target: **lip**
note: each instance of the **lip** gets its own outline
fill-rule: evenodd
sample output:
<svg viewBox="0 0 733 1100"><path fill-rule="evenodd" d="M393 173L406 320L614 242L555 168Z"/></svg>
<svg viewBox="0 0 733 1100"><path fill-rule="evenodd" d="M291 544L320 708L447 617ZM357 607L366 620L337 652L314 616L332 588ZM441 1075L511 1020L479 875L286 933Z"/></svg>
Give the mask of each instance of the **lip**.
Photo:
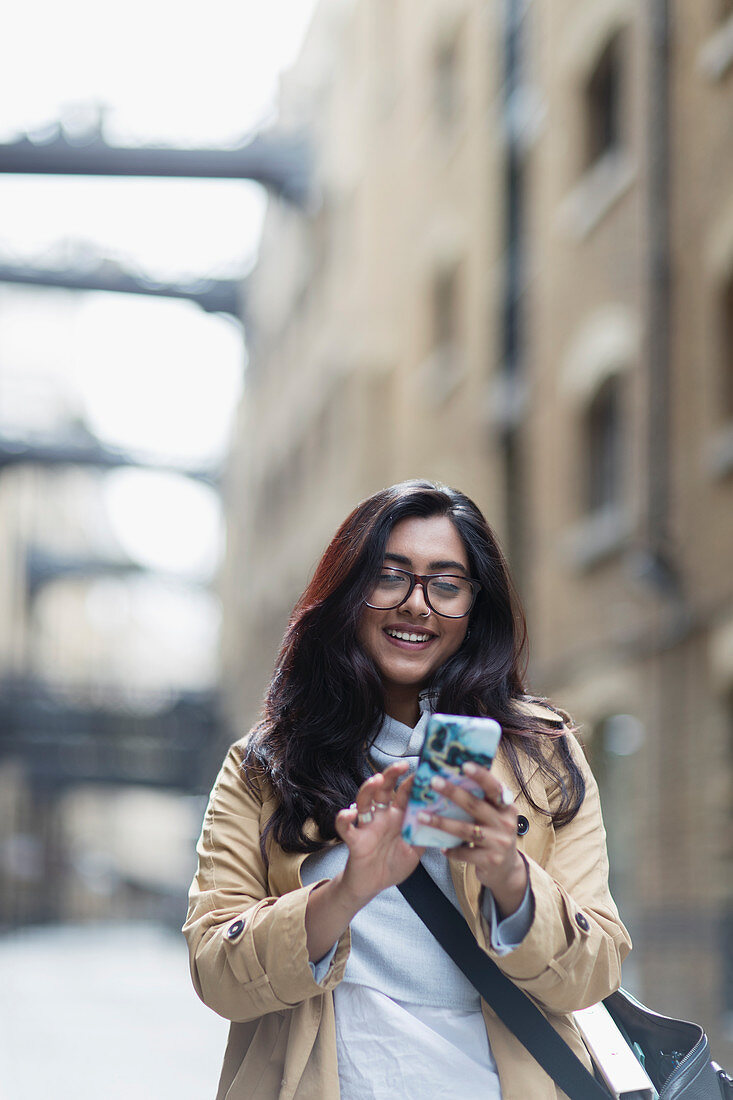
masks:
<svg viewBox="0 0 733 1100"><path fill-rule="evenodd" d="M437 632L430 629L425 626L421 625L419 627L415 624L408 622L399 622L395 623L390 623L383 627L383 631L392 630L403 632L427 634L432 638L437 636Z"/></svg>
<svg viewBox="0 0 733 1100"><path fill-rule="evenodd" d="M383 628L383 633L387 641L396 647L408 652L421 652L427 649L437 637L433 632L421 627L421 628L411 624L402 623L400 624L390 624ZM394 637L386 632L389 630L395 630L404 633L413 633L426 634L429 636L425 642L408 642Z"/></svg>

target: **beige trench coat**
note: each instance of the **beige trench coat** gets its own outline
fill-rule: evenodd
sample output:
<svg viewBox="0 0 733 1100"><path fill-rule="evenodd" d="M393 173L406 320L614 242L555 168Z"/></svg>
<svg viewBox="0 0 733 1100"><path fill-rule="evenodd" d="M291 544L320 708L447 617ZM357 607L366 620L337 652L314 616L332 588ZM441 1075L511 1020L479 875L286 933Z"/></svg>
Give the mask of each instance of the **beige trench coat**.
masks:
<svg viewBox="0 0 733 1100"><path fill-rule="evenodd" d="M304 887L299 876L303 854L288 854L273 845L267 870L259 851L260 832L274 809L272 792L265 788L260 798L245 786L240 771L244 741L232 746L213 789L198 846L199 866L191 888L188 917L183 929L188 941L193 980L197 993L210 1008L232 1022L216 1100L340 1100L332 990L342 978L351 945L348 930L341 938L327 976L317 985L308 964L304 916L309 893L317 884ZM505 974L536 1001L556 1029L589 1065L586 1053L569 1013L600 1000L619 986L621 962L631 945L608 889L608 863L597 786L574 736L570 738L588 790L582 808L571 824L557 830L522 798L510 767L499 755L492 769L517 795L517 807L530 826L518 843L528 863L535 902L534 922L520 946L507 956L497 958L488 941L488 929L479 909L480 885L472 867L463 864L450 867L461 908L477 940ZM505 1100L557 1100L564 1095L487 1006L483 1005L485 1021ZM552 809L553 797L535 768L528 785L537 804ZM532 703L535 712L560 722L556 715Z"/></svg>

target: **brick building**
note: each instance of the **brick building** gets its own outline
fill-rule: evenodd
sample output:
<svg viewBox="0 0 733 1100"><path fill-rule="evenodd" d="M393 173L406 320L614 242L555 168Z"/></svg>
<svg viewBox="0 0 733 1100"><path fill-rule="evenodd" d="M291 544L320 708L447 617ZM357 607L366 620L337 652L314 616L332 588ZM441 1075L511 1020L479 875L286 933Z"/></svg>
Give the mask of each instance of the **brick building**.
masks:
<svg viewBox="0 0 733 1100"><path fill-rule="evenodd" d="M221 584L226 608L224 663L231 710L240 729L255 716L286 617L329 535L359 497L411 475L436 477L465 489L486 511L508 549L529 616L532 686L574 712L602 785L617 897L637 942L627 978L653 1005L703 1020L724 1059L733 1040L733 887L731 871L733 737L733 8L720 0L599 0L591 5L579 0L321 0L299 60L282 85L282 124L307 126L314 139L317 196L306 215L271 201L258 265L248 281L249 372L229 476L230 549Z"/></svg>

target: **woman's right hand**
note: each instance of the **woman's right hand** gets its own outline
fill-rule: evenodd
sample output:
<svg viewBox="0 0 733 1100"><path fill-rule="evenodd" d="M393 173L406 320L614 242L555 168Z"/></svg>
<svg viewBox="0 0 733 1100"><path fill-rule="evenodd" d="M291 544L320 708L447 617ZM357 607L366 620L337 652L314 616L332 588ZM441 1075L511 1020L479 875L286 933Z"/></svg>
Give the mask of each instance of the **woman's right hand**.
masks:
<svg viewBox="0 0 733 1100"><path fill-rule="evenodd" d="M364 905L383 890L404 881L416 867L425 849L407 844L402 838L401 832L404 814L413 780L412 776L397 787L397 783L409 767L408 761L401 761L388 767L383 773L376 773L363 783L352 806L338 813L335 823L336 831L349 849L349 856L342 875L342 885L354 899Z"/></svg>
<svg viewBox="0 0 733 1100"><path fill-rule="evenodd" d="M348 858L344 870L311 891L306 908L305 921L309 961L314 963L321 959L341 936L359 910L383 890L404 881L416 867L425 849L411 846L402 839L401 832L405 809L413 779L407 779L397 788L398 781L410 765L405 761L391 765L382 773L375 774L363 783L352 806L339 812L335 822L336 831L348 848ZM372 814L371 819L357 820L363 814Z"/></svg>

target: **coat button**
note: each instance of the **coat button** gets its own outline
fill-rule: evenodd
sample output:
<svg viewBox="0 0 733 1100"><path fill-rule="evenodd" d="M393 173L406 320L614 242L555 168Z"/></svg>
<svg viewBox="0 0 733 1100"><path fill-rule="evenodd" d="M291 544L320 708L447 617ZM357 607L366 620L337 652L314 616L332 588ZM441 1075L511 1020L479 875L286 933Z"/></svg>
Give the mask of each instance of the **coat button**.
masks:
<svg viewBox="0 0 733 1100"><path fill-rule="evenodd" d="M517 819L517 834L521 836L525 835L529 829L529 822L527 818L523 815L519 815Z"/></svg>
<svg viewBox="0 0 733 1100"><path fill-rule="evenodd" d="M243 920L239 919L233 922L228 928L225 935L230 939L234 939L243 931L245 924Z"/></svg>
<svg viewBox="0 0 733 1100"><path fill-rule="evenodd" d="M575 914L575 920L577 924L582 930L587 932L591 928L588 920L583 913L580 912Z"/></svg>

